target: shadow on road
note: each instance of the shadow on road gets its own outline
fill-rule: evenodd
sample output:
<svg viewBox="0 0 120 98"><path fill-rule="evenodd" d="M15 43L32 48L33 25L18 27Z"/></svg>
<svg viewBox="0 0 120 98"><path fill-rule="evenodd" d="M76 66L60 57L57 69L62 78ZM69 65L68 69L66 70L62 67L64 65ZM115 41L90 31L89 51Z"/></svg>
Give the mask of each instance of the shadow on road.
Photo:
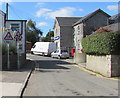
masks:
<svg viewBox="0 0 120 98"><path fill-rule="evenodd" d="M68 65L72 65L72 64L64 61L56 60L37 60L35 61L36 63L36 68L40 67L38 68L41 69L66 69L64 70L69 69L71 69L66 66Z"/></svg>

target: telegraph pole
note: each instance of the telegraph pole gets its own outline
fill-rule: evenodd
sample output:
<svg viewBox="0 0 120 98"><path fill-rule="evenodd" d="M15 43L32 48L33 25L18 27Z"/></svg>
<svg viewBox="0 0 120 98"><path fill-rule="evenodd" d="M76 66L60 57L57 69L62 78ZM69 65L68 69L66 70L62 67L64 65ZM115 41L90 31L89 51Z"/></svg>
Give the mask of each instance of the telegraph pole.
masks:
<svg viewBox="0 0 120 98"><path fill-rule="evenodd" d="M8 20L8 3L6 3L6 20Z"/></svg>

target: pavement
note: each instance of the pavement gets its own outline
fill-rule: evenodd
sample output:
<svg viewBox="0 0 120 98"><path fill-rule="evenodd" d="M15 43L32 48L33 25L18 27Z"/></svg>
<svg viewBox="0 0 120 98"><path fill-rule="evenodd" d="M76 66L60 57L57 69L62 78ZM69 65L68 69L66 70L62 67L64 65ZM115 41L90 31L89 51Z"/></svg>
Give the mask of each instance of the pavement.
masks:
<svg viewBox="0 0 120 98"><path fill-rule="evenodd" d="M28 80L32 72L34 66L34 62L33 62L29 60L28 59L25 67L20 69L20 70L5 71L0 72L1 73L0 76L0 90L2 90L2 93L0 93L0 96L21 96Z"/></svg>

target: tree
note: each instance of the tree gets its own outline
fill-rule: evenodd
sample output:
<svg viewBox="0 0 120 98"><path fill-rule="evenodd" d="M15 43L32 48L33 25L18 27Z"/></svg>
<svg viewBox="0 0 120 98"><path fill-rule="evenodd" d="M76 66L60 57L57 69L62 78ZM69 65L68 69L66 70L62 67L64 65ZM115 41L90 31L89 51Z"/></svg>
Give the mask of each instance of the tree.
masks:
<svg viewBox="0 0 120 98"><path fill-rule="evenodd" d="M27 41L31 42L32 44L32 46L35 42L39 41L39 35L42 35L43 33L41 30L36 27L36 23L30 19L27 24L26 28L27 36Z"/></svg>
<svg viewBox="0 0 120 98"><path fill-rule="evenodd" d="M43 41L46 42L52 42L55 41L50 38L54 37L54 31L49 31L46 36L46 37L43 38Z"/></svg>

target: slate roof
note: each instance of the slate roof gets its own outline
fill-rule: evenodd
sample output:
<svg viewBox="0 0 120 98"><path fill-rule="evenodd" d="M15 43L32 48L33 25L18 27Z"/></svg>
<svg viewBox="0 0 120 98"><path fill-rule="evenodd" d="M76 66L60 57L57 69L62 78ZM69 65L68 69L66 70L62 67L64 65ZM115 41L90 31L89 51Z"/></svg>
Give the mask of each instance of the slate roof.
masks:
<svg viewBox="0 0 120 98"><path fill-rule="evenodd" d="M58 22L59 26L71 26L79 20L82 18L80 17L56 17L56 19Z"/></svg>
<svg viewBox="0 0 120 98"><path fill-rule="evenodd" d="M109 15L102 10L100 9L97 10L85 16L78 21L74 24L72 25L74 26L84 21L85 21L97 13L100 12L104 14L109 17L111 16Z"/></svg>
<svg viewBox="0 0 120 98"><path fill-rule="evenodd" d="M114 20L115 24L116 23L120 22L120 13L115 15L114 15L109 18L109 20Z"/></svg>

